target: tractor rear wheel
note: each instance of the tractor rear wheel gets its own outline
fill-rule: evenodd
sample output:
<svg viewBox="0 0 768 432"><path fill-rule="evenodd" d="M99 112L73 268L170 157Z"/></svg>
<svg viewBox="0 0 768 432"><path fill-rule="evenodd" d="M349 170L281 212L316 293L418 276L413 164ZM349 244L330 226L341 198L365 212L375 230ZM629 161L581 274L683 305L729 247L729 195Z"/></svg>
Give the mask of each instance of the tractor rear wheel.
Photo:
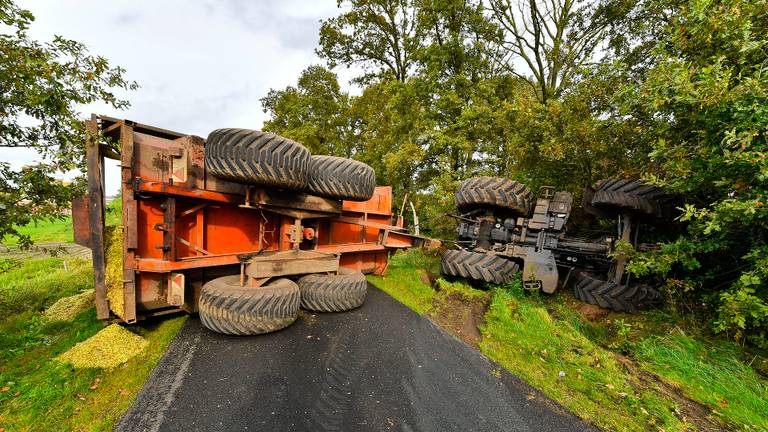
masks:
<svg viewBox="0 0 768 432"><path fill-rule="evenodd" d="M634 179L604 179L597 183L590 204L609 215L614 216L618 214L627 213L638 215L643 219L667 220L671 215L672 208L671 197L663 188Z"/></svg>
<svg viewBox="0 0 768 432"><path fill-rule="evenodd" d="M441 260L440 270L443 275L451 277L460 277L488 283L501 284L511 281L519 269L517 263L499 256L460 250L447 250Z"/></svg>
<svg viewBox="0 0 768 432"><path fill-rule="evenodd" d="M298 190L307 187L310 158L310 151L295 141L270 133L245 129L228 128L215 130L209 134L205 147L205 159L206 169L216 177L247 184L257 184L279 188Z"/></svg>
<svg viewBox="0 0 768 432"><path fill-rule="evenodd" d="M468 179L462 182L457 189L455 196L455 203L460 212L465 213L482 208L490 208L504 211L514 216L525 216L530 213L533 200L533 196L530 190L523 184L506 178L482 176Z"/></svg>
<svg viewBox="0 0 768 432"><path fill-rule="evenodd" d="M240 275L222 277L209 281L203 286L199 302L199 315L202 323L206 328L219 333L231 335L252 335L272 332L288 326L297 319L300 302L300 294L297 284L288 279L277 279L261 287L240 287Z"/></svg>
<svg viewBox="0 0 768 432"><path fill-rule="evenodd" d="M637 284L627 286L608 281L597 279L586 273L580 272L574 275L573 283L574 295L580 300L605 308L617 311L633 313L639 310L659 305L662 301L662 296L658 291L645 285Z"/></svg>
<svg viewBox="0 0 768 432"><path fill-rule="evenodd" d="M298 282L301 298L301 307L308 310L319 312L338 312L347 311L361 306L365 299L367 291L367 280L362 273L344 268L340 268L337 275L311 274L300 278Z"/></svg>
<svg viewBox="0 0 768 432"><path fill-rule="evenodd" d="M367 201L373 196L376 183L374 170L365 163L351 159L332 156L319 155L312 156L309 166L309 180L308 191L312 194L329 198L357 201Z"/></svg>

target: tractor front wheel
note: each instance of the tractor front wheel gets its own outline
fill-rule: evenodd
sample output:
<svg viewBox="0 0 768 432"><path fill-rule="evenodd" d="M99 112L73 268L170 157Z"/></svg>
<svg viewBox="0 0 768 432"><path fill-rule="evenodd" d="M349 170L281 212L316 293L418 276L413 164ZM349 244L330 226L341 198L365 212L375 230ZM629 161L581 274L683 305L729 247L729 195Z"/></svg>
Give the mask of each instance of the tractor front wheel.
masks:
<svg viewBox="0 0 768 432"><path fill-rule="evenodd" d="M447 250L442 258L440 268L443 275L450 277L460 277L493 284L502 284L511 281L520 267L514 262L500 256L460 250Z"/></svg>

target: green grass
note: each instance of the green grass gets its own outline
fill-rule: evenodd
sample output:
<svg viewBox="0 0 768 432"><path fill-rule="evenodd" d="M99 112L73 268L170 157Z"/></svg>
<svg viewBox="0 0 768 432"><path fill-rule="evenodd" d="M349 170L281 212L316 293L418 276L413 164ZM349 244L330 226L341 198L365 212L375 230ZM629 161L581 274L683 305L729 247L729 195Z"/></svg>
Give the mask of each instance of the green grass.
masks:
<svg viewBox="0 0 768 432"><path fill-rule="evenodd" d="M42 311L60 298L75 294L92 286L93 273L90 261L76 258L69 259L53 258L30 260L7 259L0 259L0 268L12 269L0 274L0 321L7 321L17 314L34 314ZM66 261L67 267L63 266Z"/></svg>
<svg viewBox="0 0 768 432"><path fill-rule="evenodd" d="M387 273L383 276L368 276L369 281L385 292L405 305L420 314L424 314L431 306L435 291L418 276L420 271L422 276L426 276L425 269L434 273L434 269L439 265L440 257L433 251L416 249L409 251L399 251L390 258Z"/></svg>
<svg viewBox="0 0 768 432"><path fill-rule="evenodd" d="M605 429L628 431L664 430L669 431L696 430L696 423L728 427L741 430L768 430L768 383L751 368L738 347L725 341L672 332L677 326L696 325L682 317L659 311L635 315L612 313L600 320L588 321L575 309L580 305L569 293L560 292L551 297L523 292L519 280L507 286L493 288L479 347L484 354L581 417ZM418 313L427 313L440 295L421 280L423 273L437 273L440 256L419 249L399 253L392 258L386 276L370 277L370 281ZM459 290L467 298L477 298L485 293L460 282L438 280L441 290ZM710 418L685 418L697 406L685 396L713 410ZM663 381L652 378L649 372L658 375Z"/></svg>
<svg viewBox="0 0 768 432"><path fill-rule="evenodd" d="M27 225L16 228L20 235L28 235L34 243L63 242L74 242L73 231L72 216L34 222ZM121 222L121 199L115 199L109 204L105 210L105 221L106 225L119 225ZM8 237L2 240L2 244L9 246L17 244L18 240L16 237Z"/></svg>
<svg viewBox="0 0 768 432"><path fill-rule="evenodd" d="M52 359L102 329L104 325L96 319L94 307L81 313L72 322L47 320L40 311L60 298L92 287L92 269L86 260L51 258L42 260L28 260L0 275L0 375L0 429L7 431L32 431L111 430L119 417L130 405L154 366L186 318L181 317L159 321L151 321L127 327L149 340L149 348L142 354L114 370L88 369L77 370Z"/></svg>
<svg viewBox="0 0 768 432"><path fill-rule="evenodd" d="M596 345L566 321L553 319L543 304L514 294L508 290L495 289L482 333L481 352L588 421L610 430L641 431L662 428L666 430L682 430L684 425L673 414L675 403L661 396L653 389L641 390L632 385L631 378L612 353Z"/></svg>
<svg viewBox="0 0 768 432"><path fill-rule="evenodd" d="M768 383L741 359L742 355L738 347L729 342L721 341L706 344L687 335L680 330L669 335L649 337L638 343L635 351L637 357L645 363L649 369L684 389L687 394L711 407L725 419L733 424L743 426L751 426L753 430L768 430Z"/></svg>

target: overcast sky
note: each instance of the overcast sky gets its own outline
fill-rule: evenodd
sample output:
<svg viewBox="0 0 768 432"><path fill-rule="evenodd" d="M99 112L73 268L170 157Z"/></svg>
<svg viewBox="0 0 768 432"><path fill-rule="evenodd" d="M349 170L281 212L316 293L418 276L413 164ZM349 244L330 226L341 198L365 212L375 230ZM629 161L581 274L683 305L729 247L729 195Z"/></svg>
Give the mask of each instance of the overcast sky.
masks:
<svg viewBox="0 0 768 432"><path fill-rule="evenodd" d="M337 15L336 0L253 0L189 1L169 0L157 1L19 0L19 5L32 11L36 18L30 30L33 37L46 41L57 35L85 43L92 53L104 56L114 65L119 65L127 69L127 77L138 82L141 88L124 96L133 104L128 110L119 111L100 105L82 108L83 115L94 112L204 137L213 129L224 127L260 128L266 118L259 101L271 88L282 88L295 83L300 72L309 65L322 63L313 51L317 45L320 20ZM3 160L17 168L36 159L35 153L29 150L3 149ZM115 193L119 187L119 174L113 166L107 174L107 193ZM347 86L354 72L342 69L337 71L342 86Z"/></svg>

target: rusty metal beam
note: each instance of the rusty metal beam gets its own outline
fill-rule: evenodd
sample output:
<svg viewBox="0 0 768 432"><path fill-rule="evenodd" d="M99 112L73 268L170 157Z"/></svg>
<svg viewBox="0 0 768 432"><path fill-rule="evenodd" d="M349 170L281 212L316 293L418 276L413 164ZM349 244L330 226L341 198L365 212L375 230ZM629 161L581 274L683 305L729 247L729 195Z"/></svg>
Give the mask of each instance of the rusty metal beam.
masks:
<svg viewBox="0 0 768 432"><path fill-rule="evenodd" d="M242 196L236 195L197 189L188 189L174 186L167 183L153 182L139 182L138 191L168 195L176 195L186 197L195 198L225 203L238 204L242 203Z"/></svg>
<svg viewBox="0 0 768 432"><path fill-rule="evenodd" d="M104 199L102 187L102 157L99 150L99 146L95 139L98 130L97 119L94 114L86 124L86 142L85 140L88 185L89 217L91 244L94 274L94 287L97 318L101 320L108 320L109 316L105 280L104 220Z"/></svg>
<svg viewBox="0 0 768 432"><path fill-rule="evenodd" d="M122 187L121 192L122 205L123 249L123 298L124 302L123 313L123 320L128 323L132 323L137 320L136 311L136 274L134 266L135 260L135 250L138 244L137 233L137 203L134 197L132 175L134 163L134 153L133 128L123 122L119 122L120 130L121 159L120 159Z"/></svg>

